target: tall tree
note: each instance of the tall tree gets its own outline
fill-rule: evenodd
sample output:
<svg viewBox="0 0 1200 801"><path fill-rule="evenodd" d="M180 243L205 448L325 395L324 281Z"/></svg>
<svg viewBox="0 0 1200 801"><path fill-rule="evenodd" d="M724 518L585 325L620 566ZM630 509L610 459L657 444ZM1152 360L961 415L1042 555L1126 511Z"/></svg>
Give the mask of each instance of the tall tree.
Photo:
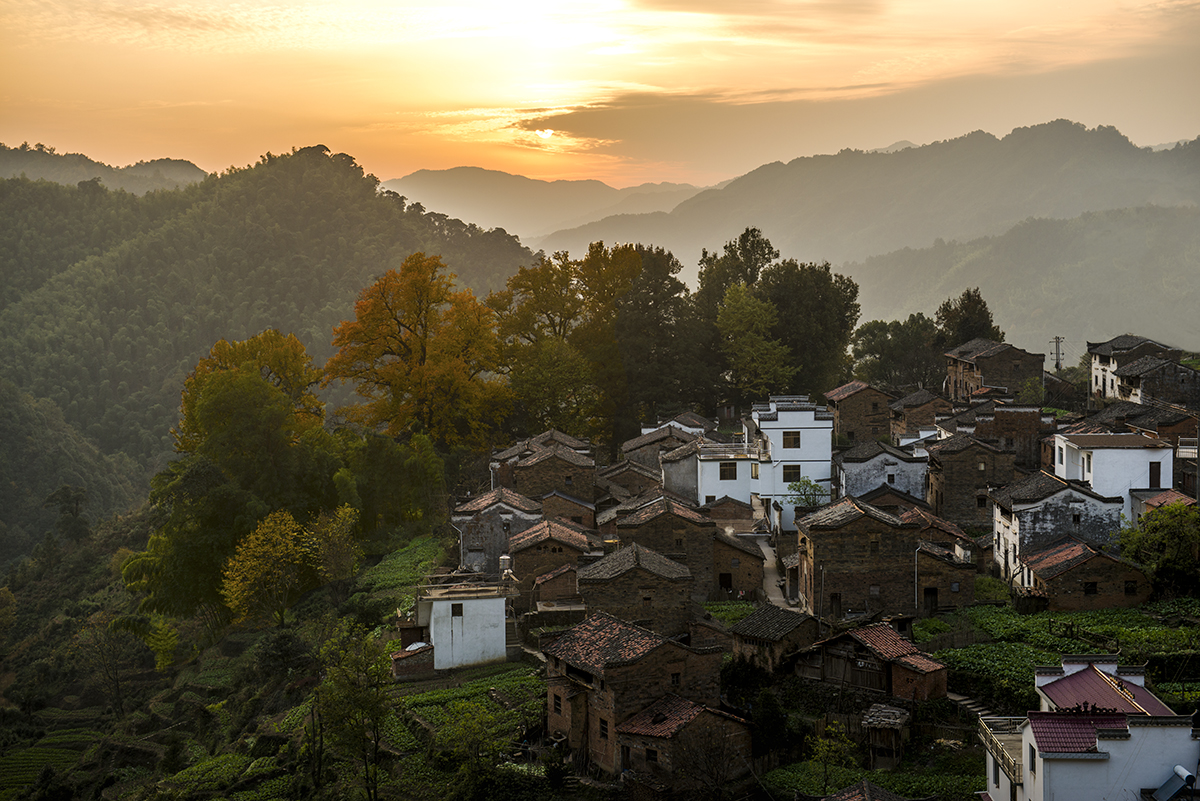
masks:
<svg viewBox="0 0 1200 801"><path fill-rule="evenodd" d="M859 379L879 387L928 387L938 385L945 376L945 368L941 350L934 345L939 331L935 322L921 313L914 313L903 321L872 320L861 325L854 333L852 340L852 354L855 361L854 373Z"/></svg>
<svg viewBox="0 0 1200 801"><path fill-rule="evenodd" d="M695 302L706 316L715 319L718 307L722 303L729 288L739 282L751 287L757 282L762 271L770 264L779 258L780 254L758 228L747 227L735 240L726 241L721 254L713 253L703 249L699 264L699 285Z"/></svg>
<svg viewBox="0 0 1200 801"><path fill-rule="evenodd" d="M494 312L467 291L455 291L454 276L447 272L439 257L416 253L405 259L398 269L391 269L361 293L355 307L356 319L340 323L334 330L334 345L340 349L326 364L325 385L335 380L352 382L365 403L346 410L351 419L394 436L407 432L427 432L441 445L484 444L508 403L502 386L491 374L499 364Z"/></svg>
<svg viewBox="0 0 1200 801"><path fill-rule="evenodd" d="M978 287L965 290L958 298L948 298L937 309L935 319L939 330L938 345L943 352L974 339L981 338L999 342L1003 342L1004 334L994 322L992 314Z"/></svg>
<svg viewBox="0 0 1200 801"><path fill-rule="evenodd" d="M1145 566L1150 573L1156 595L1165 597L1186 596L1195 597L1200 587L1200 507L1175 503L1147 512L1134 524L1123 528L1120 534L1121 552L1123 556Z"/></svg>
<svg viewBox="0 0 1200 801"><path fill-rule="evenodd" d="M769 302L757 299L744 284L739 282L728 289L718 314L718 328L722 337L722 347L729 365L728 382L730 392L739 403L744 403L785 390L796 371L789 348L781 342L770 337L776 318L775 309Z"/></svg>

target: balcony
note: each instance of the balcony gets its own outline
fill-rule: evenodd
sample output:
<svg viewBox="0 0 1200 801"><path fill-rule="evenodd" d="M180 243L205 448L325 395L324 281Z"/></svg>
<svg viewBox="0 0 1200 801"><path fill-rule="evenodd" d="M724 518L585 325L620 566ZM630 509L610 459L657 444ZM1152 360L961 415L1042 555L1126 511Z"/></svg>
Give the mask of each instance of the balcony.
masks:
<svg viewBox="0 0 1200 801"><path fill-rule="evenodd" d="M1021 727L1026 719L1019 717L987 717L979 719L979 736L984 746L993 756L1014 785L1023 784L1021 753L1022 746Z"/></svg>

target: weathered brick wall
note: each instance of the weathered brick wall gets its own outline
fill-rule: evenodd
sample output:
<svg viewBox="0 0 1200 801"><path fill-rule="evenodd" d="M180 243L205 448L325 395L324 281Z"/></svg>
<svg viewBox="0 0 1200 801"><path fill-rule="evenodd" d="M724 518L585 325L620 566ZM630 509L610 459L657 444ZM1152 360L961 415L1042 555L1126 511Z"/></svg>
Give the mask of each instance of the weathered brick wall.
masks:
<svg viewBox="0 0 1200 801"><path fill-rule="evenodd" d="M1103 557L1096 557L1044 583L1049 597L1049 611L1087 611L1111 608L1125 608L1137 606L1147 602L1150 595L1150 584L1145 575L1133 567ZM1135 593L1127 596L1124 585L1127 581L1135 582ZM1086 583L1096 583L1096 594L1085 593Z"/></svg>
<svg viewBox="0 0 1200 801"><path fill-rule="evenodd" d="M764 568L764 560L753 556L718 539L713 542L713 561L712 574L716 580L717 587L720 588L720 578L722 574L729 574L731 587L730 594L735 597L740 595L760 594L763 588Z"/></svg>
<svg viewBox="0 0 1200 801"><path fill-rule="evenodd" d="M923 551L918 555L917 574L919 589L918 597L923 607L925 602L925 592L927 588L937 589L937 606L949 606L962 607L974 603L974 580L977 569L976 563L956 564L949 563Z"/></svg>
<svg viewBox="0 0 1200 801"><path fill-rule="evenodd" d="M519 596L514 599L514 607L520 612L528 611L533 605L533 589L536 578L566 564L577 565L580 551L570 546L557 541L548 539L512 554L513 560L512 570L518 581Z"/></svg>
<svg viewBox="0 0 1200 801"><path fill-rule="evenodd" d="M924 674L909 670L899 665L891 664L892 686L892 695L897 698L921 701L941 698L946 695L948 671L942 670Z"/></svg>
<svg viewBox="0 0 1200 801"><path fill-rule="evenodd" d="M692 587L693 598L699 603L705 602L715 587L715 578L713 574L713 535L716 529L710 521L705 524L697 524L673 514L662 514L640 526L617 526L616 533L624 547L636 543L686 565L692 574L694 581Z"/></svg>
<svg viewBox="0 0 1200 801"><path fill-rule="evenodd" d="M1013 453L997 452L981 446L974 446L955 453L940 453L930 461L929 477L930 483L927 501L933 508L934 514L960 526L991 528L992 506L986 497L988 487L1000 487L1012 482L1015 475L1015 457ZM982 497L984 501L981 506L977 500ZM983 470L978 469L980 464L985 465Z"/></svg>
<svg viewBox="0 0 1200 801"><path fill-rule="evenodd" d="M1122 503L1106 505L1080 495L1066 492L1047 499L1035 509L1016 512L1021 554L1030 554L1045 548L1068 533L1100 549L1116 544L1121 526ZM1077 514L1079 522L1075 522Z"/></svg>
<svg viewBox="0 0 1200 801"><path fill-rule="evenodd" d="M1140 377L1140 388L1143 395L1148 395L1159 401L1181 405L1193 408L1200 407L1200 372L1174 363L1163 366L1154 372Z"/></svg>
<svg viewBox="0 0 1200 801"><path fill-rule="evenodd" d="M569 570L537 585L537 601L557 601L577 598L576 570Z"/></svg>
<svg viewBox="0 0 1200 801"><path fill-rule="evenodd" d="M575 465L557 456L553 456L531 464L519 463L513 471L513 489L526 497L539 498L556 490L572 495L577 495L589 501L593 500L595 467Z"/></svg>
<svg viewBox="0 0 1200 801"><path fill-rule="evenodd" d="M936 415L951 411L952 405L949 400L938 397L922 405L906 409L902 412L893 414L891 432L893 441L898 443L903 435L916 435L922 427L929 427L934 426Z"/></svg>
<svg viewBox="0 0 1200 801"><path fill-rule="evenodd" d="M430 645L417 651L404 651L392 658L392 669L393 679L409 681L431 677L435 675L434 666L434 647Z"/></svg>
<svg viewBox="0 0 1200 801"><path fill-rule="evenodd" d="M998 405L991 414L977 416L974 436L980 439L998 442L998 447L1004 450L1015 450L1015 464L1031 468L1039 467L1041 456L1041 439L1056 432L1056 426L1052 417L1043 417L1040 407L1030 406L1003 407Z"/></svg>
<svg viewBox="0 0 1200 801"><path fill-rule="evenodd" d="M560 517L590 529L595 527L595 513L594 509L575 502L560 495L552 494L541 499L545 519L550 520Z"/></svg>
<svg viewBox="0 0 1200 801"><path fill-rule="evenodd" d="M836 594L840 597L841 615L850 610L864 610L886 614L908 614L914 611L913 579L912 572L919 531L917 527L894 527L869 517L863 517L835 530L813 530L808 532L809 548L801 551L802 590L809 600L809 611L831 616L837 612L830 597ZM824 596L818 599L822 587L822 567ZM872 594L872 587L878 588L878 594Z"/></svg>
<svg viewBox="0 0 1200 801"><path fill-rule="evenodd" d="M751 732L748 726L735 720L705 711L672 738L663 738L626 734L619 735L619 745L628 747L629 761L618 766L620 770L631 770L648 775L658 782L668 785L677 784L680 777L700 773L711 781L731 782L743 777L750 771L751 747ZM647 748L657 752L657 760L653 762L647 760Z"/></svg>
<svg viewBox="0 0 1200 801"><path fill-rule="evenodd" d="M981 356L976 358L977 373L984 385L1005 387L1014 395L1020 391L1024 383L1031 379L1037 380L1040 385L1045 358L1043 353L1028 353L1016 348L1007 348L991 356Z"/></svg>
<svg viewBox="0 0 1200 801"><path fill-rule="evenodd" d="M688 648L667 642L634 664L611 669L604 678L613 695L613 713L620 721L651 704L666 693L673 693L697 703L715 707L719 705L719 675L723 654L718 651L697 654ZM672 675L679 673L679 684L672 684Z"/></svg>
<svg viewBox="0 0 1200 801"><path fill-rule="evenodd" d="M639 495L653 487L661 486L661 481L657 481L635 470L625 470L616 472L607 479L624 488L634 495ZM654 470L659 469L656 463Z"/></svg>
<svg viewBox="0 0 1200 801"><path fill-rule="evenodd" d="M639 624L665 636L672 637L687 632L688 622L700 608L691 599L693 580L671 581L640 568L635 568L617 577L601 581L585 581L579 584L579 592L587 606L589 615L596 612L606 612L621 619L631 621L647 621Z"/></svg>
<svg viewBox="0 0 1200 801"><path fill-rule="evenodd" d="M887 394L871 387L859 391L837 403L835 409L834 437L842 437L851 442L860 442L889 437L891 412L887 404L894 399Z"/></svg>
<svg viewBox="0 0 1200 801"><path fill-rule="evenodd" d="M808 618L802 624L780 640L773 642L746 640L739 637L734 638L733 654L772 672L778 666L782 656L813 644L819 637L818 626L815 618Z"/></svg>
<svg viewBox="0 0 1200 801"><path fill-rule="evenodd" d="M482 573L499 574L499 557L508 551L509 536L525 530L540 522L540 517L518 515L498 507L493 507L460 524L461 564Z"/></svg>

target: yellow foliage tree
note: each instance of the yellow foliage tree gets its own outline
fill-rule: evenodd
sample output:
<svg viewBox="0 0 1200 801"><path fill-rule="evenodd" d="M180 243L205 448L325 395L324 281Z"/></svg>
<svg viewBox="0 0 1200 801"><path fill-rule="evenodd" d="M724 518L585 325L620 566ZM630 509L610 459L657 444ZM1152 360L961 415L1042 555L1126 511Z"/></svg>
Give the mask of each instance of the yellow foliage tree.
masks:
<svg viewBox="0 0 1200 801"><path fill-rule="evenodd" d="M287 510L279 510L269 515L247 536L238 544L235 555L227 561L221 594L238 621L273 617L280 627L284 625L286 608L302 589L306 571L310 571L314 560L309 535Z"/></svg>

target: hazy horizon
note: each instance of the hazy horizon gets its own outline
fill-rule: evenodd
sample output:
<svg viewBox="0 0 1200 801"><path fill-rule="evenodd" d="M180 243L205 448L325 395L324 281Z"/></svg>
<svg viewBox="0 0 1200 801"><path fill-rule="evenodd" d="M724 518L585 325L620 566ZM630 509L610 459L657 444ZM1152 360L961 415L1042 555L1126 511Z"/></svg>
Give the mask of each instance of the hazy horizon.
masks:
<svg viewBox="0 0 1200 801"><path fill-rule="evenodd" d="M545 180L593 178L619 188L653 181L713 185L767 163L849 148L871 150L905 139L921 145L982 129L1001 137L1014 128L1066 118L1088 126L1113 125L1142 147L1193 138L1199 134L1200 0L1043 4L785 0L606 0L506 3L466 0L436 6L407 2L308 0L285 5L262 0L181 0L134 3L129 0L9 0L0 9L6 35L0 66L9 77L0 99L0 142L38 142L117 166L157 158L185 158L210 173L254 163L261 155L319 143L351 155L383 181L419 170L474 166Z"/></svg>

